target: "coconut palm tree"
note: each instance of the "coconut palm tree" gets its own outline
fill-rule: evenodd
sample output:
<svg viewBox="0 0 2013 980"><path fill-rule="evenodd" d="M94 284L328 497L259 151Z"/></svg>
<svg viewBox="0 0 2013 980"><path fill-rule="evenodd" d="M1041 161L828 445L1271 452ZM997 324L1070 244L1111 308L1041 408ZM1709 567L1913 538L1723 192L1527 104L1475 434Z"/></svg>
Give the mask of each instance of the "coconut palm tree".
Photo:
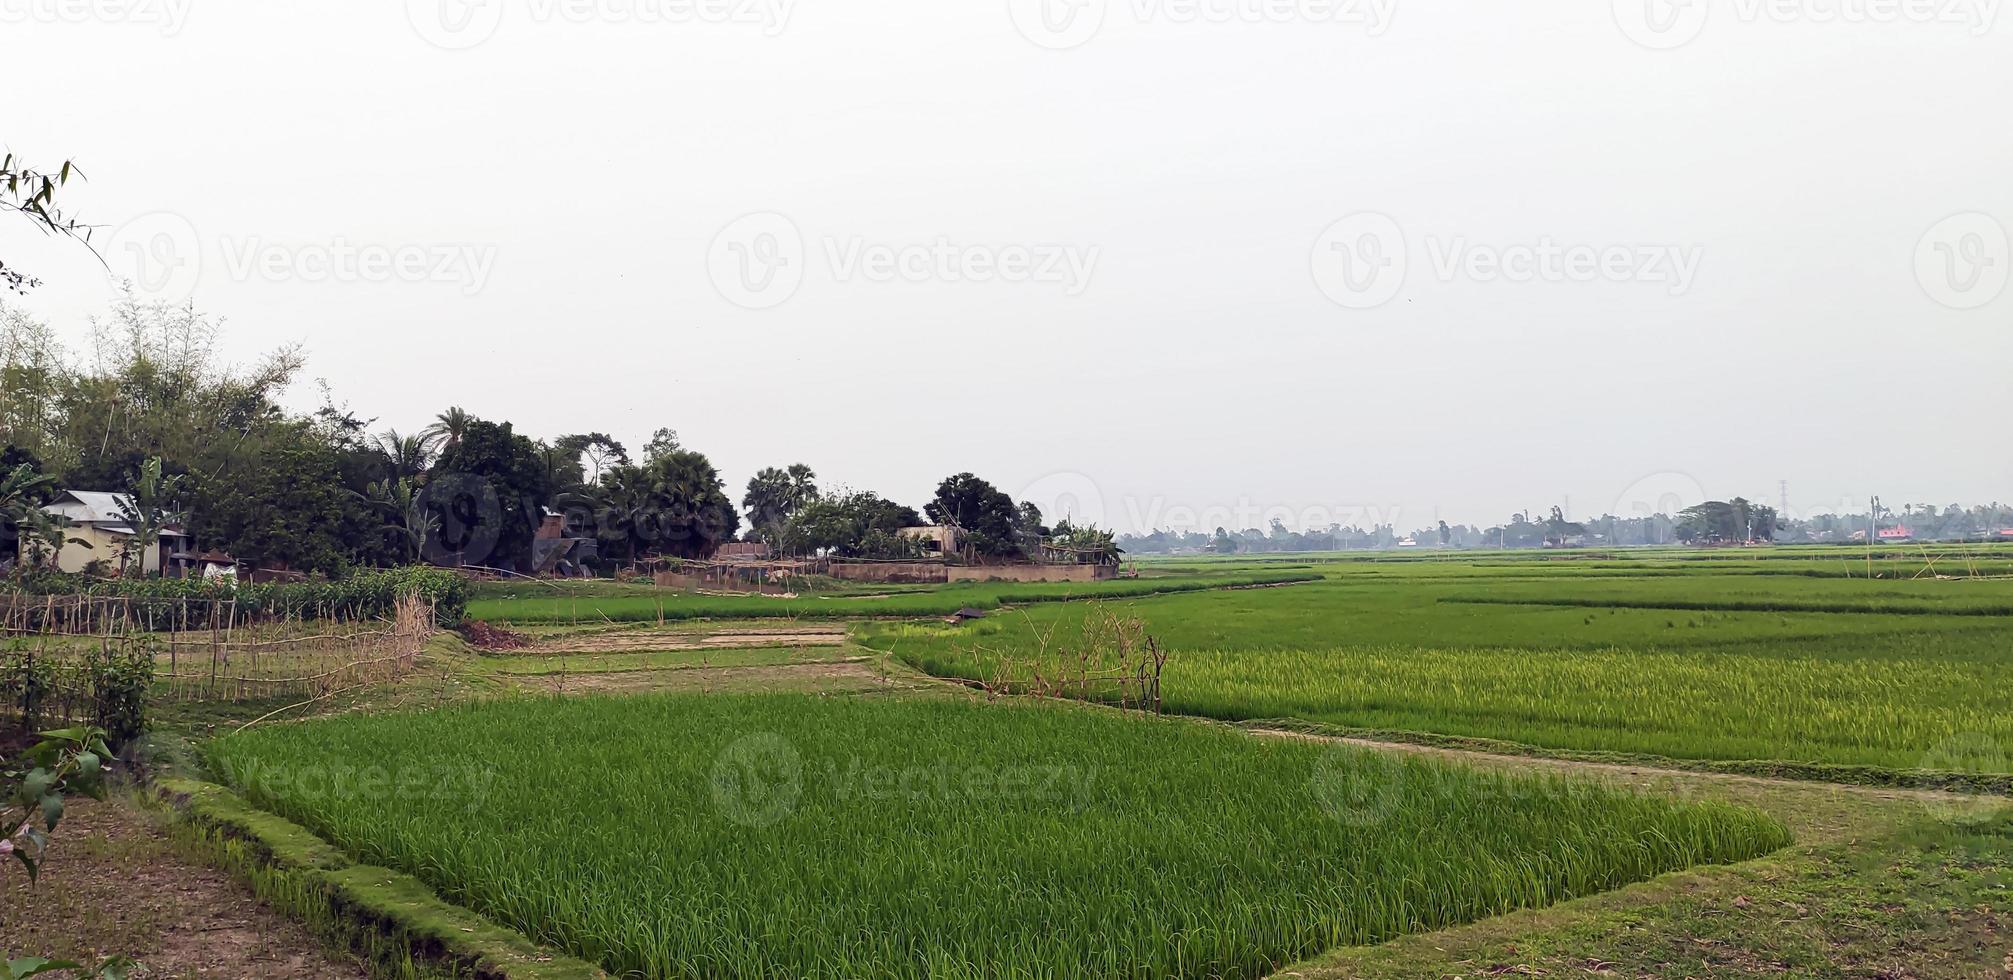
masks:
<svg viewBox="0 0 2013 980"><path fill-rule="evenodd" d="M431 450L442 451L459 443L475 418L459 406L453 406L439 414L434 422L426 427L421 434L427 441Z"/></svg>
<svg viewBox="0 0 2013 980"><path fill-rule="evenodd" d="M387 430L377 436L375 447L390 465L394 479L414 479L424 473L432 458L432 440L424 434L414 435L403 435L395 430Z"/></svg>

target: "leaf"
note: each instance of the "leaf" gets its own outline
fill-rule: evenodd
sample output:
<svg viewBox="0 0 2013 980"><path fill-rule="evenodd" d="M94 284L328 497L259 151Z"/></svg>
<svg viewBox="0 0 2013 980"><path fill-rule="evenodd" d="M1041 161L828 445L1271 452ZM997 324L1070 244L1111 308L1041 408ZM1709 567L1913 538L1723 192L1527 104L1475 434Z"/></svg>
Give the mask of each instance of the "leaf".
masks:
<svg viewBox="0 0 2013 980"><path fill-rule="evenodd" d="M54 776L46 769L38 768L31 772L23 781L21 788L21 793L25 801L33 801L47 794L54 784Z"/></svg>
<svg viewBox="0 0 2013 980"><path fill-rule="evenodd" d="M54 832L65 810L64 803L60 796L52 794L43 797L41 801L42 813L49 831Z"/></svg>
<svg viewBox="0 0 2013 980"><path fill-rule="evenodd" d="M93 752L86 751L78 754L76 758L79 775L87 777L92 776L98 773L100 769L100 756Z"/></svg>

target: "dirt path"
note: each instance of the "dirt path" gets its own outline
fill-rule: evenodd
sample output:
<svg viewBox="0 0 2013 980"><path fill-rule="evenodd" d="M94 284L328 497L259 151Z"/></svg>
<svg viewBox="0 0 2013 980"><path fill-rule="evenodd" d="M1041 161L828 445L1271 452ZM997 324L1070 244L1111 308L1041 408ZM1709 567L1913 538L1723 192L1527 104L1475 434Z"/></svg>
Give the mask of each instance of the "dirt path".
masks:
<svg viewBox="0 0 2013 980"><path fill-rule="evenodd" d="M928 687L911 679L889 675L871 656L787 664L709 667L692 666L523 676L518 683L529 689L562 694L621 694L667 692L751 692L794 691L818 693L873 693L910 690Z"/></svg>
<svg viewBox="0 0 2013 980"><path fill-rule="evenodd" d="M1382 751L1428 756L1512 769L1576 772L1649 789L1680 792L1684 785L1700 782L1789 792L1843 794L1869 800L1910 800L1956 806L1977 804L1981 798L1937 790L1871 786L1639 765L1500 753L1411 743L1326 735L1282 729L1251 727L1244 730L1259 736L1324 741Z"/></svg>
<svg viewBox="0 0 2013 980"><path fill-rule="evenodd" d="M627 631L561 637L540 641L511 653L519 655L546 655L681 651L723 648L841 646L846 641L844 626L827 627L797 626L777 629L740 629L702 632L661 630Z"/></svg>
<svg viewBox="0 0 2013 980"><path fill-rule="evenodd" d="M78 958L124 953L142 962L141 977L308 978L316 980L349 980L368 976L358 964L326 954L323 945L302 926L267 908L221 871L185 859L155 823L154 816L129 800L102 802L74 798L53 840L50 859L34 887L11 861L0 875L0 953Z"/></svg>

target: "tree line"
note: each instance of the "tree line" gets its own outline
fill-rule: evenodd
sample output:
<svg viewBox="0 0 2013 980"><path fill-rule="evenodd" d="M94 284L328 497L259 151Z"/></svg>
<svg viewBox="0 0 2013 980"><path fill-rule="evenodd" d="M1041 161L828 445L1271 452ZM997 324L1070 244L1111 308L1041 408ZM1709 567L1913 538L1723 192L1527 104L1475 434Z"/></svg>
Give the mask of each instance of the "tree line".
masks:
<svg viewBox="0 0 2013 980"><path fill-rule="evenodd" d="M900 530L932 522L962 529L968 558L1005 561L1034 555L1042 542L1110 548L1110 534L1062 522L1048 527L1038 509L968 472L945 477L921 512L868 490L821 489L811 468L801 463L762 469L750 479L737 507L715 465L666 426L635 453L605 432L585 432L540 439L450 406L419 431L380 430L324 392L320 409L290 414L278 401L306 364L299 347L280 347L246 369L228 367L217 353L220 325L190 305L141 300L128 293L91 326L89 350L68 350L47 324L0 302L0 516L19 531L23 557L52 554L65 535L40 508L66 488L129 493L141 547L165 526L178 523L199 544L252 565L339 576L352 569L428 562L529 569L539 526L556 517L566 536L592 538L602 571L645 557L701 558L737 538L767 543L778 554L881 558L917 557L926 545Z"/></svg>

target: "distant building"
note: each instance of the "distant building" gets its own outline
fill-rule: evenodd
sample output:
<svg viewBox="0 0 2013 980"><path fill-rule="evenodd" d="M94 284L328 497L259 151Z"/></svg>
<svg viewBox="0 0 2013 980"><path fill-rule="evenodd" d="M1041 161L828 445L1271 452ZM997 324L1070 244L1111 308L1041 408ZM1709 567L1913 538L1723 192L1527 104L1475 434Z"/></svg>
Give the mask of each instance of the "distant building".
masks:
<svg viewBox="0 0 2013 980"><path fill-rule="evenodd" d="M1914 535L1911 529L1904 527L1895 527L1891 528L1882 528L1877 531L1877 540L1882 543L1905 542L1913 539Z"/></svg>
<svg viewBox="0 0 2013 980"><path fill-rule="evenodd" d="M951 556L961 554L965 546L966 535L962 529L946 525L927 525L901 528L898 532L900 536L921 541L926 551L934 556Z"/></svg>
<svg viewBox="0 0 2013 980"><path fill-rule="evenodd" d="M595 538L582 535L569 526L566 515L546 508L540 525L535 531L532 546L531 570L533 574L578 577L589 574L589 565L599 559L598 542Z"/></svg>
<svg viewBox="0 0 2013 980"><path fill-rule="evenodd" d="M715 560L736 561L764 561L771 556L770 546L764 542L727 542L719 545L712 556Z"/></svg>
<svg viewBox="0 0 2013 980"><path fill-rule="evenodd" d="M93 561L102 561L111 568L118 569L122 550L136 532L120 514L132 505L128 494L90 491L66 491L42 510L70 519L73 526L66 529L66 537L77 540L67 541L56 555L55 567L64 572L80 572ZM188 536L177 529L162 529L159 541L149 545L139 554L139 567L143 574L157 574L162 566L162 542L171 546Z"/></svg>

